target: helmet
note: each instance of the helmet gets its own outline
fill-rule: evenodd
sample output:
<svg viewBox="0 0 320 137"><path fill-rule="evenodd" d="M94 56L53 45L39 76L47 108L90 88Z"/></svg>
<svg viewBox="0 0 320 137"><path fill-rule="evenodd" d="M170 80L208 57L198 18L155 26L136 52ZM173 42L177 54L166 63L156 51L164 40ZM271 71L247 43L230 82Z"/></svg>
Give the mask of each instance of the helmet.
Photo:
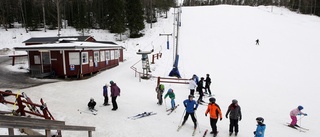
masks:
<svg viewBox="0 0 320 137"><path fill-rule="evenodd" d="M115 83L111 80L110 83L111 84Z"/></svg>
<svg viewBox="0 0 320 137"><path fill-rule="evenodd" d="M168 92L172 92L174 91L170 88L169 87Z"/></svg>
<svg viewBox="0 0 320 137"><path fill-rule="evenodd" d="M188 98L192 98L190 97L194 98L194 96L193 95L189 95Z"/></svg>
<svg viewBox="0 0 320 137"><path fill-rule="evenodd" d="M210 97L212 98L209 98L209 100L211 103L215 103L216 99L214 97Z"/></svg>
<svg viewBox="0 0 320 137"><path fill-rule="evenodd" d="M201 77L201 80L204 80L204 77Z"/></svg>
<svg viewBox="0 0 320 137"><path fill-rule="evenodd" d="M264 122L264 119L261 117L257 117L256 120L257 122L262 123Z"/></svg>
<svg viewBox="0 0 320 137"><path fill-rule="evenodd" d="M211 76L208 74L206 74L206 76Z"/></svg>
<svg viewBox="0 0 320 137"><path fill-rule="evenodd" d="M90 101L94 101L94 99L92 98L90 98Z"/></svg>
<svg viewBox="0 0 320 137"><path fill-rule="evenodd" d="M234 104L238 103L239 102L235 99L233 99L232 102Z"/></svg>
<svg viewBox="0 0 320 137"><path fill-rule="evenodd" d="M298 106L298 109L301 110L303 109L303 106L299 105L301 106Z"/></svg>

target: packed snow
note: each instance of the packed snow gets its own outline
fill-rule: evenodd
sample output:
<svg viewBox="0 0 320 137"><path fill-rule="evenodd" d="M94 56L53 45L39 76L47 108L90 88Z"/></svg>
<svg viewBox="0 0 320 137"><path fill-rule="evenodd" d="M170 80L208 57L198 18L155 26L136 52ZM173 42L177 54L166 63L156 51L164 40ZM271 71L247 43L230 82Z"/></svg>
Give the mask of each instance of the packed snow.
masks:
<svg viewBox="0 0 320 137"><path fill-rule="evenodd" d="M182 78L190 78L194 73L203 78L209 73L212 81L211 89L223 113L223 120L217 123L219 133L218 136L228 136L229 120L224 116L232 99L237 99L242 110L242 119L239 123L239 137L247 137L252 136L256 126L255 118L260 116L264 118L266 126L265 137L314 137L319 136L320 131L316 129L318 125L320 112L317 108L320 85L319 81L320 73L320 49L319 45L320 21L319 17L308 15L301 15L283 8L266 6L255 7L219 5L220 6L182 7L181 26L179 32L179 45L178 52L180 56L179 69ZM162 58L155 60L155 64L151 64L152 76L167 77L172 68L174 55L173 37L170 37L170 50L166 49L166 37L158 35L162 33L173 33L174 19L173 8L166 18L159 19L157 23L146 26L144 37L136 39L128 39L118 43L126 48L124 55L125 61L116 67L102 72L88 79L69 81L62 80L58 82L25 89L9 89L15 92L25 92L35 103L43 98L54 117L58 120L66 121L68 125L94 126L97 130L93 132L93 137L125 137L129 136L140 137L184 137L192 135L193 123L190 117L183 128L177 133L177 127L181 122L185 110L182 103L188 96L189 92L188 85L164 83L166 91L171 87L176 95L176 104L181 104L171 115L167 115L166 109L170 108L170 99L166 99L164 105L158 106L155 90L157 79L141 80L135 76L135 72L130 67L141 68L141 63L135 64L141 59L141 55L136 54L137 50L148 51L155 49L154 53L163 52ZM21 42L33 36L56 36L57 31L24 33L24 29L11 29L7 31L0 29L0 48L11 48L24 45ZM111 111L111 106L99 107L103 104L102 87L112 79L121 89L121 96L117 99L119 110ZM303 110L308 116L300 117L298 124L309 129L306 133L289 128L283 124L291 121L289 112L299 105L305 106ZM196 112L196 116L198 120L198 129L195 136L200 137L207 128L210 132L209 116L205 117L206 106L200 105ZM94 36L98 41L109 40L115 40L115 36L102 30L92 30L87 33ZM98 115L93 115L84 113L80 114L78 110L86 110L88 101L92 97L97 103ZM66 137L86 137L88 132L62 131L62 135ZM158 114L133 121L127 118L138 114L151 111ZM74 29L63 29L60 33L65 36L78 35ZM12 106L0 106L1 110L12 109ZM2 69L18 70L8 63L8 67ZM260 44L256 46L255 39L260 39ZM0 129L2 134L6 133L7 129ZM13 50L7 54L14 54ZM1 86L0 90L7 90ZM204 100L208 102L208 96Z"/></svg>

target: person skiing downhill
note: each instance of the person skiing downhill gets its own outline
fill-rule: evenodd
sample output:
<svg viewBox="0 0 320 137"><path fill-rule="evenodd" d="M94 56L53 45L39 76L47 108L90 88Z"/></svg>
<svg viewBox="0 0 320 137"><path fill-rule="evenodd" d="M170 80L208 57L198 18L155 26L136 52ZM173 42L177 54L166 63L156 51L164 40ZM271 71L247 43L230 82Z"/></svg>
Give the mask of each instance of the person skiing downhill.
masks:
<svg viewBox="0 0 320 137"><path fill-rule="evenodd" d="M188 98L189 99L184 100L183 103L186 109L185 108L186 113L185 114L184 119L181 126L183 126L187 120L189 116L190 115L194 124L194 131L197 127L197 119L195 117L195 111L197 110L198 106L197 102L193 100L194 96L193 95L189 95Z"/></svg>
<svg viewBox="0 0 320 137"><path fill-rule="evenodd" d="M297 117L295 116L300 115L308 116L307 115L307 114L300 111L303 109L303 106L298 106L298 107L290 111L290 116L292 120L289 126L291 127L295 127L295 126L299 127L297 124Z"/></svg>
<svg viewBox="0 0 320 137"><path fill-rule="evenodd" d="M175 106L175 94L171 88L169 88L165 96L164 97L165 100L168 95L171 100L171 110L174 110Z"/></svg>
<svg viewBox="0 0 320 137"><path fill-rule="evenodd" d="M93 98L90 98L90 102L89 100L87 107L88 105L89 110L94 110L96 108L94 108L96 104L96 103Z"/></svg>
<svg viewBox="0 0 320 137"><path fill-rule="evenodd" d="M111 109L114 111L118 109L118 106L116 100L119 95L120 97L120 89L116 84L116 82L115 84L112 80L110 81L111 87L110 85L111 95L113 108Z"/></svg>
<svg viewBox="0 0 320 137"><path fill-rule="evenodd" d="M222 113L220 108L218 104L214 103L216 102L216 99L212 97L209 99L210 103L209 103L206 111L205 114L206 117L209 112L210 114L210 123L212 130L210 133L210 134L214 134L214 137L218 134L217 128L216 124L219 118L220 118L220 122L222 119Z"/></svg>
<svg viewBox="0 0 320 137"><path fill-rule="evenodd" d="M108 103L108 84L105 84L103 87L103 92L104 100L104 104L102 105L106 106L111 104Z"/></svg>
<svg viewBox="0 0 320 137"><path fill-rule="evenodd" d="M258 124L257 123L257 127L255 131L254 130L254 134L255 136L253 137L264 137L265 129L266 129L266 125L264 123L264 119L261 117L257 117L256 120Z"/></svg>
<svg viewBox="0 0 320 137"><path fill-rule="evenodd" d="M235 135L236 137L237 135L239 130L238 125L238 121L241 121L242 117L241 111L241 107L238 105L238 101L235 99L233 99L231 104L230 104L226 113L226 118L228 118L229 111L230 113L229 118L230 120L229 131L229 135L230 137L233 133L233 129L234 127Z"/></svg>

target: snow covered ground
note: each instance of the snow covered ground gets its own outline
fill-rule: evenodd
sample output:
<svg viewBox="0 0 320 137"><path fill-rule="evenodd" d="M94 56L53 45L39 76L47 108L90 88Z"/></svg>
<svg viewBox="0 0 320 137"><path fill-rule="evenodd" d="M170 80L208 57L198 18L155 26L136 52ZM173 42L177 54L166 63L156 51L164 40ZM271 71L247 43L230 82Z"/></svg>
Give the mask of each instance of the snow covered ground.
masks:
<svg viewBox="0 0 320 137"><path fill-rule="evenodd" d="M318 137L320 133L316 128L319 122L320 111L317 109L320 85L319 81L320 73L320 49L319 45L320 19L314 16L296 14L285 9L273 7L272 13L270 7L261 6L257 7L220 5L220 6L182 7L182 13L179 43L179 70L183 78L189 78L194 74L204 77L208 73L211 77L213 83L211 86L213 94L221 108L224 116L232 99L237 99L242 108L243 118L239 123L240 129L238 137L251 137L256 127L255 117L261 116L265 118L266 130L265 137L278 137L282 136L295 137ZM166 50L166 37L159 36L160 33L173 33L173 14L170 13L168 19L159 19L157 23L153 24L152 29L148 24L145 33L145 37L137 39L131 39L118 43L126 47L125 56L126 61L122 63L117 67L104 71L90 79L58 82L25 89L10 89L16 92L26 92L35 103L42 97L46 102L51 112L56 119L66 121L66 124L90 126L95 126L97 131L93 132L93 137L125 137L129 136L140 137L182 137L191 136L193 127L191 117L179 132L175 131L181 122L184 111L182 101L186 99L189 93L188 85L165 84L166 89L172 88L176 95L176 103L180 105L175 112L168 116L164 109L169 108L169 98L163 106L158 106L154 89L156 85L156 79L144 80L140 82L130 67L140 60L141 56L136 54L137 49L150 50L154 48L156 52L162 52L164 56L151 65L152 75L166 77L172 68L173 58L172 38L170 38L170 49ZM21 42L33 36L56 36L56 31L24 33L23 29L17 29L6 32L1 29L0 38L0 48L10 48L23 45ZM102 86L110 81L112 79L121 89L121 96L117 99L119 107L118 111L111 111L111 106L99 107L103 102ZM289 112L299 105L305 106L303 112L309 114L297 123L311 130L305 133L284 126L285 122L290 122ZM205 128L210 130L209 117L204 116L206 106L200 105L196 113L198 119L199 127L196 136L201 137ZM80 114L78 110L85 110L90 97L94 97L97 102L98 115ZM114 36L103 31L92 30L90 34L99 40L113 40ZM218 124L219 136L227 136L229 120L224 117ZM157 112L157 115L135 120L131 120L126 117L149 111ZM70 137L87 137L87 132L62 131L62 135ZM77 35L76 31L68 29L62 31L61 35ZM260 39L260 45L255 45L255 39ZM0 132L5 133L5 128ZM1 86L0 90L4 90Z"/></svg>

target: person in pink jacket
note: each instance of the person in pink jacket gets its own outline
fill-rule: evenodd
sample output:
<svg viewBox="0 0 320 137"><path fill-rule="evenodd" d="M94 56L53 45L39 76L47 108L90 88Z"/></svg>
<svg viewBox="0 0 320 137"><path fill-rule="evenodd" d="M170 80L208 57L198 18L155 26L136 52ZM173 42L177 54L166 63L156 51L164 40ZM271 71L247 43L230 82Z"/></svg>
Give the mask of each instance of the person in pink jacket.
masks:
<svg viewBox="0 0 320 137"><path fill-rule="evenodd" d="M298 106L298 107L294 109L290 112L290 116L292 120L289 126L294 127L296 126L299 127L297 124L297 117L295 116L299 115L302 115L307 116L307 114L300 111L304 108L302 106Z"/></svg>

